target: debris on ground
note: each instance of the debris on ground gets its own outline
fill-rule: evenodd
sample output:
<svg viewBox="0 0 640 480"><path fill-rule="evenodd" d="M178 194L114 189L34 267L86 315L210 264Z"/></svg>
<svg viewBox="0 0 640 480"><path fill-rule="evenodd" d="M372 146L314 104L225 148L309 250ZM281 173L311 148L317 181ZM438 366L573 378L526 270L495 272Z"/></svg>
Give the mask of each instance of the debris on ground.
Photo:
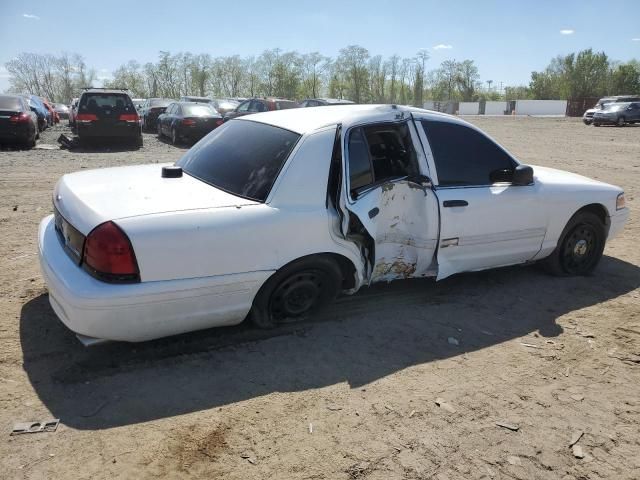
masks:
<svg viewBox="0 0 640 480"><path fill-rule="evenodd" d="M517 466L521 465L521 461L519 457L517 456L510 456L508 457L507 458L507 462L511 465Z"/></svg>
<svg viewBox="0 0 640 480"><path fill-rule="evenodd" d="M579 445L573 445L572 450L574 457L578 458L579 459L583 459L585 456L584 452L581 446Z"/></svg>
<svg viewBox="0 0 640 480"><path fill-rule="evenodd" d="M580 430L573 433L571 439L569 446L570 448L577 444L584 434L584 432Z"/></svg>
<svg viewBox="0 0 640 480"><path fill-rule="evenodd" d="M520 342L521 345L530 348L541 349L544 348L538 345L528 343Z"/></svg>
<svg viewBox="0 0 640 480"><path fill-rule="evenodd" d="M514 424L503 422L496 422L496 425L503 428L516 432L519 430L519 426Z"/></svg>
<svg viewBox="0 0 640 480"><path fill-rule="evenodd" d="M59 150L60 148L59 146L51 144L37 144L34 148L33 146L34 149L45 150Z"/></svg>
<svg viewBox="0 0 640 480"><path fill-rule="evenodd" d="M55 432L59 424L60 419L52 419L44 421L24 422L19 422L14 424L12 431L10 434L11 436L29 433L51 432Z"/></svg>
<svg viewBox="0 0 640 480"><path fill-rule="evenodd" d="M454 413L456 412L455 408L443 400L442 398L438 397L435 401L436 405L450 413Z"/></svg>
<svg viewBox="0 0 640 480"><path fill-rule="evenodd" d="M57 140L59 144L60 144L62 148L71 149L78 148L79 144L78 140L75 138L71 138L63 134L61 134L58 138Z"/></svg>

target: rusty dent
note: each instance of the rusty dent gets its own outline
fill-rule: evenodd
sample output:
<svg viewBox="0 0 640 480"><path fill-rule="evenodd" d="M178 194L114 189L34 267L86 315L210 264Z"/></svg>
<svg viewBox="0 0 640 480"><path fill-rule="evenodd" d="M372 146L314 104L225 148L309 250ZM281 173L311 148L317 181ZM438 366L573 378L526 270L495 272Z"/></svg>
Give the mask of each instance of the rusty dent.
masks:
<svg viewBox="0 0 640 480"><path fill-rule="evenodd" d="M373 279L379 278L383 279L391 275L395 278L409 278L416 272L416 263L409 263L405 262L400 259L398 259L391 263L383 262L377 264L372 274Z"/></svg>

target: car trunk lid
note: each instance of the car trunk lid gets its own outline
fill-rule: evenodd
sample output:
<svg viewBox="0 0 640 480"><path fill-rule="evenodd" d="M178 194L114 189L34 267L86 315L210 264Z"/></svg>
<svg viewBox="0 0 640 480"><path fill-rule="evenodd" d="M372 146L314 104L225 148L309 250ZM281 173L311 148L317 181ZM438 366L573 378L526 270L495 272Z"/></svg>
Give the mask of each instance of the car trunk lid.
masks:
<svg viewBox="0 0 640 480"><path fill-rule="evenodd" d="M72 173L62 177L56 186L53 198L54 206L61 216L83 235L87 235L92 229L103 222L131 217L197 209L205 209L256 204L257 202L238 197L207 184L185 173L180 178L165 178L161 176L162 167L172 164L152 164L146 165L109 168Z"/></svg>

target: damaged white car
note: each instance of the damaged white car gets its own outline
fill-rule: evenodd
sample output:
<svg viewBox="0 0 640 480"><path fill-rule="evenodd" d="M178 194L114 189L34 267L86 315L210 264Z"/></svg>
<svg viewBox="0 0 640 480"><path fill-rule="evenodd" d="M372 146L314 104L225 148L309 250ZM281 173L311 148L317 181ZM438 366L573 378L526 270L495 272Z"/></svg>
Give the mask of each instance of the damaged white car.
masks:
<svg viewBox="0 0 640 480"><path fill-rule="evenodd" d="M342 292L353 293L369 283L416 277L446 278L452 274L543 260L551 271L564 276L589 274L600 260L606 240L621 230L629 214L620 188L563 171L523 165L480 130L458 118L414 108L356 105L275 111L243 117L225 123L190 149L175 165L145 165L87 171L62 176L53 195L55 214L42 220L39 231L40 260L52 307L60 319L87 344L101 340L142 341L199 329L241 323L247 316L260 327L272 327L283 321L304 317Z"/></svg>

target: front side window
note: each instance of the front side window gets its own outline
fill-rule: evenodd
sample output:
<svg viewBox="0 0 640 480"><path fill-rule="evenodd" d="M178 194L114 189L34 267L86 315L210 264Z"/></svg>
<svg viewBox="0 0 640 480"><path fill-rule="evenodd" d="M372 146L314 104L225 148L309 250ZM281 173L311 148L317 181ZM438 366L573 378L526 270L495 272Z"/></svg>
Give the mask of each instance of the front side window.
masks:
<svg viewBox="0 0 640 480"><path fill-rule="evenodd" d="M189 150L177 163L188 174L218 188L238 196L262 202L265 201L283 165L300 137L297 133L267 124L238 119L229 121L219 127Z"/></svg>
<svg viewBox="0 0 640 480"><path fill-rule="evenodd" d="M411 136L408 124L383 124L361 127L351 130L348 147L350 189L353 198L357 197L358 191L373 184L381 184L390 180L417 175L419 171L417 164L417 157Z"/></svg>
<svg viewBox="0 0 640 480"><path fill-rule="evenodd" d="M422 124L431 148L435 163L440 186L478 186L510 181L517 163L504 150L480 132L464 125L448 122L428 120L422 120Z"/></svg>
<svg viewBox="0 0 640 480"><path fill-rule="evenodd" d="M252 103L249 101L245 101L238 106L237 109L238 112L244 112L248 111L250 103Z"/></svg>

